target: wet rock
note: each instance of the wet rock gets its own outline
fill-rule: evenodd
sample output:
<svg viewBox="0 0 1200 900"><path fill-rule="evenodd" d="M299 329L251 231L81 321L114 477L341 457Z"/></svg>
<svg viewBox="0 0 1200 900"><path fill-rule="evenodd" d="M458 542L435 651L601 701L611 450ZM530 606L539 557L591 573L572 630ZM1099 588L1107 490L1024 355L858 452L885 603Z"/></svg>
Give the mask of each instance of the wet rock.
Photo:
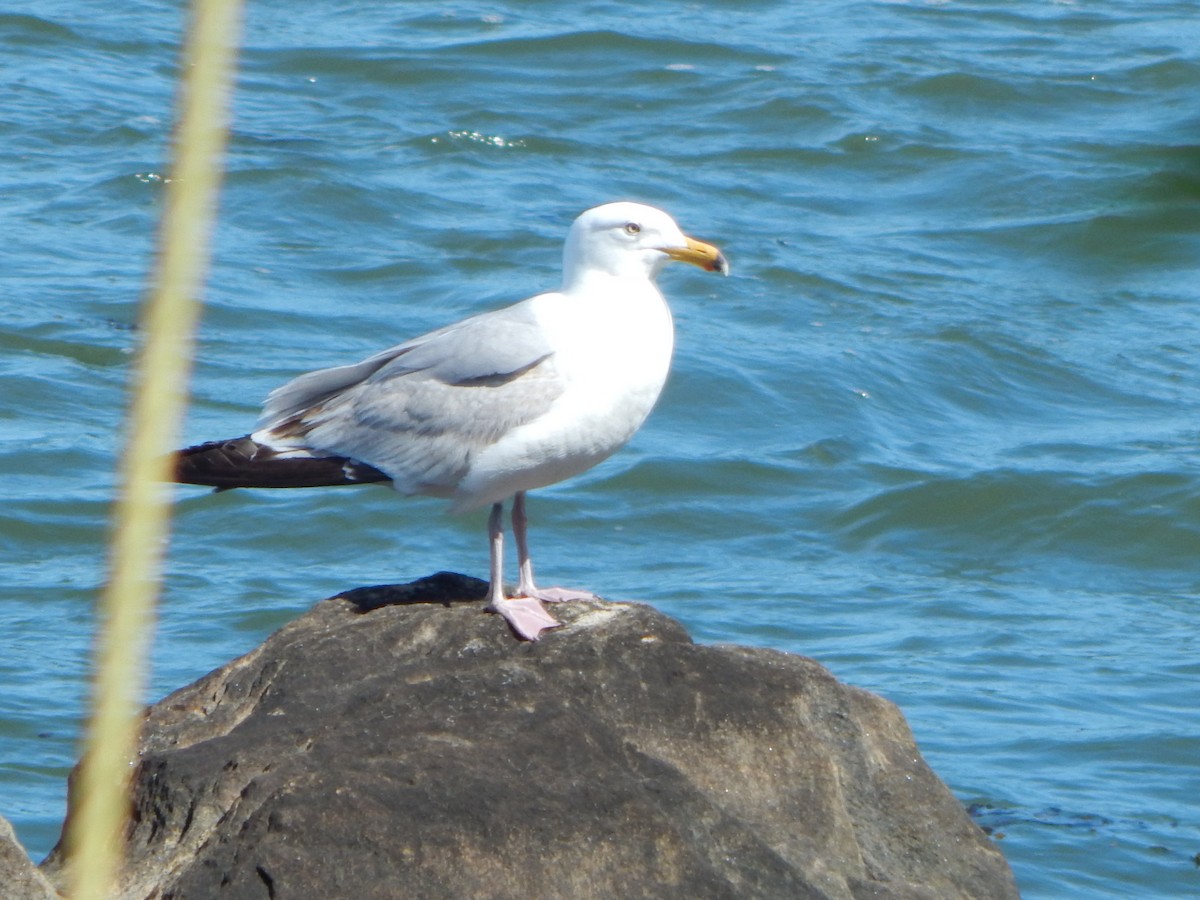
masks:
<svg viewBox="0 0 1200 900"><path fill-rule="evenodd" d="M809 897L852 898L1017 897L1012 876L1002 856L922 759L899 710L878 696L840 683L813 660L764 649L694 645L680 624L644 605L599 602L565 604L554 611L566 624L534 644L517 641L499 617L483 613L482 582L445 573L410 585L365 589L322 602L255 649L149 709L142 738L124 898L348 898ZM62 874L58 849L44 864L52 876Z"/></svg>

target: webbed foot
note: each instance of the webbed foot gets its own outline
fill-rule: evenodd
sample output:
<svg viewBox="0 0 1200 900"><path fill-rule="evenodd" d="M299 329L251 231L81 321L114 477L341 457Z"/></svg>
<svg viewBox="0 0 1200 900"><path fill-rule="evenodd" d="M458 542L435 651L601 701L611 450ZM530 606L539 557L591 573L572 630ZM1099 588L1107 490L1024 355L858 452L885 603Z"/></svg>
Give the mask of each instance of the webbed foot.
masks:
<svg viewBox="0 0 1200 900"><path fill-rule="evenodd" d="M501 614L516 633L525 640L537 641L542 631L559 626L562 624L547 612L536 597L516 597L492 600L487 610Z"/></svg>

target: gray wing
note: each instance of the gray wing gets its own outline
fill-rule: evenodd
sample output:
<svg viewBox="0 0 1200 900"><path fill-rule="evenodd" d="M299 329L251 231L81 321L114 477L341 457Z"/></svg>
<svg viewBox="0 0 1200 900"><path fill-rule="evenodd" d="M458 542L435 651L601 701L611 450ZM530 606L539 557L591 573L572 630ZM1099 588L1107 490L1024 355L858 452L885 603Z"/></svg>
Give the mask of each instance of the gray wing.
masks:
<svg viewBox="0 0 1200 900"><path fill-rule="evenodd" d="M460 382L518 371L552 352L530 311L529 300L507 308L475 316L380 352L358 363L314 371L298 377L270 393L258 421L258 428L270 427L371 378L388 377L421 370L432 370L436 376L449 383Z"/></svg>
<svg viewBox="0 0 1200 900"><path fill-rule="evenodd" d="M448 494L469 469L472 456L511 430L544 414L564 390L553 359L553 350L526 303L480 315L382 352L356 365L318 371L299 377L271 394L263 414L261 435L273 442L356 459L386 472L404 492Z"/></svg>

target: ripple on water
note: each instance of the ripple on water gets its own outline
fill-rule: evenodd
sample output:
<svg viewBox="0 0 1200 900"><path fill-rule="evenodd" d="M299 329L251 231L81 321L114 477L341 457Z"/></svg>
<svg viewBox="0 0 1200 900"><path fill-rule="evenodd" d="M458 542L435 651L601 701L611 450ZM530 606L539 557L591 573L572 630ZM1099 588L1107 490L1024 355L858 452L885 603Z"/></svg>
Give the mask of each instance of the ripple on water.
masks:
<svg viewBox="0 0 1200 900"><path fill-rule="evenodd" d="M265 392L301 370L351 361L388 344L556 284L563 227L583 207L621 195L651 201L730 254L735 277L717 281L678 266L662 276L680 332L674 372L659 408L629 449L601 468L532 498L535 551L546 577L660 605L703 640L738 641L814 655L841 677L899 702L931 763L1001 841L1026 896L1179 896L1196 889L1196 647L1194 606L1200 583L1196 464L1200 331L1195 322L1200 140L1194 111L1200 26L1189 3L869 3L719 4L704 12L671 4L649 18L636 6L249 5L234 124L186 437L200 439L244 432ZM0 353L0 456L10 494L0 519L8 576L0 590L0 755L6 814L38 854L55 841L88 678L91 605L99 581L136 315L164 188L181 7L136 0L108 11L61 4L1 16L7 89L0 143L8 183L0 223L8 245ZM181 490L149 690L157 697L243 651L323 595L448 569L483 575L487 558L482 515L448 518L439 504L373 491L217 495Z"/></svg>

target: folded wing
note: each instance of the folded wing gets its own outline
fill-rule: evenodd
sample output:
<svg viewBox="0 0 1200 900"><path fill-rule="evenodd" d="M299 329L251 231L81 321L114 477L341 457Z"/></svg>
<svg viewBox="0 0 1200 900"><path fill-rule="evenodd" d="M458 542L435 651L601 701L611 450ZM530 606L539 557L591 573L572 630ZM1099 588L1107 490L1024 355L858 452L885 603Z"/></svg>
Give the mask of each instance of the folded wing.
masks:
<svg viewBox="0 0 1200 900"><path fill-rule="evenodd" d="M469 470L473 456L513 429L545 415L564 390L551 347L534 314L530 301L476 317L387 350L355 365L317 371L297 378L271 394L253 439L283 458L296 455L341 457L359 462L387 475L402 492L448 496Z"/></svg>

